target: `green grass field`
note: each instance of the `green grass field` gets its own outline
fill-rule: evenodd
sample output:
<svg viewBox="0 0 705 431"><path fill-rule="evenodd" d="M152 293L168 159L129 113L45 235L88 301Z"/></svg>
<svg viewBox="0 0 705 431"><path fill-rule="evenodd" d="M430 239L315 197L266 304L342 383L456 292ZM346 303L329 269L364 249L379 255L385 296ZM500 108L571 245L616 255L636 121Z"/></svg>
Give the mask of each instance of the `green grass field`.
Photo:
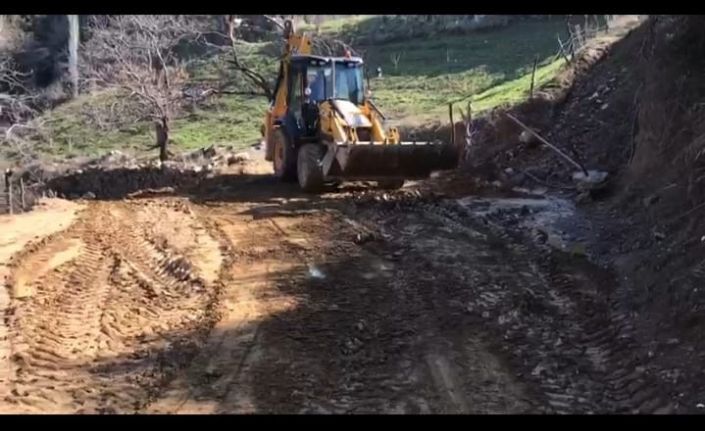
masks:
<svg viewBox="0 0 705 431"><path fill-rule="evenodd" d="M503 28L480 31L464 35L442 35L356 47L363 53L368 68L372 74L379 65L383 71L383 78L371 77L372 98L395 125L418 126L430 122L447 121L447 102L472 95L474 113L480 113L501 105L517 103L526 98L529 90L531 71L535 56L540 60L535 79L538 87L548 83L560 69L561 61L553 61L557 46L556 33L562 33L565 24L560 20L527 20L513 23ZM154 131L148 120L97 129L91 125L96 113L103 111L115 103L116 93L101 93L83 96L46 114L44 132L36 138L36 148L43 153L60 156L99 154L112 149L129 150L139 152L148 148L154 142ZM243 94L229 94L213 98L205 105L179 115L173 122L171 135L177 150L195 149L213 144L231 145L244 148L257 142L260 136L259 129L268 102L262 97ZM232 72L224 54L193 63L189 69L192 81L208 85L227 79L233 83L230 89L245 92L254 90L246 81ZM278 66L276 62L276 46L271 43L242 44L239 50L242 61L273 79ZM325 33L370 32L373 18L361 16L324 22L320 29Z"/></svg>
<svg viewBox="0 0 705 431"><path fill-rule="evenodd" d="M552 61L556 51L556 34L561 32L564 24L558 20L517 22L501 29L484 31L463 35L419 39L361 48L365 51L366 62L372 72L380 65L384 77L371 79L373 96L381 107L400 124L415 125L445 117L449 101L472 95L477 104L474 111L481 112L503 104L519 102L528 95L531 71L535 57L540 58L536 78L537 85L543 85L552 78L560 67L560 62Z"/></svg>

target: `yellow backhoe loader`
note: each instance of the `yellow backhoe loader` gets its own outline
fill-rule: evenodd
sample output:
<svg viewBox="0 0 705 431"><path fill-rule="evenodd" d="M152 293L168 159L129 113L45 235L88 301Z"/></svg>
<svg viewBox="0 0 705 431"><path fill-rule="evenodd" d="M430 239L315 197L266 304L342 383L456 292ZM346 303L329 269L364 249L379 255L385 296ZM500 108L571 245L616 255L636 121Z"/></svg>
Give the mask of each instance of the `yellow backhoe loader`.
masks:
<svg viewBox="0 0 705 431"><path fill-rule="evenodd" d="M309 192L321 192L326 182L349 180L376 181L382 188L400 188L406 179L426 178L434 171L456 168L460 158L460 149L451 142L402 142L398 130L394 127L384 130L385 117L365 91L362 59L351 56L348 51L342 57L327 57L312 55L312 41L304 34L296 34L290 21L284 24L285 49L283 54L273 97L262 128L266 160L273 162L275 175L285 181L298 181L301 188Z"/></svg>

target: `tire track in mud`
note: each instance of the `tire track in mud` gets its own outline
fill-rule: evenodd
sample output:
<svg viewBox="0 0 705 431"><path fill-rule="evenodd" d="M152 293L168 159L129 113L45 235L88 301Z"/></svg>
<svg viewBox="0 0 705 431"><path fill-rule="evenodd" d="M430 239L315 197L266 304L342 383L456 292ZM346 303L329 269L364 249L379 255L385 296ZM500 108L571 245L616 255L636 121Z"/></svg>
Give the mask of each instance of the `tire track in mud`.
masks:
<svg viewBox="0 0 705 431"><path fill-rule="evenodd" d="M4 399L13 410L35 412L288 413L498 413L536 411L563 413L669 411L648 368L635 352L628 316L617 312L608 277L586 263L528 245L502 227L483 223L455 205L414 200L404 203L357 205L353 219L336 204L311 210L309 201L271 205L249 202L196 207L179 198L92 203L69 229L30 245L13 259L9 286L14 298L7 316L14 369L10 374L12 393Z"/></svg>
<svg viewBox="0 0 705 431"><path fill-rule="evenodd" d="M443 413L520 413L530 411L535 404L531 391L509 372L506 365L492 351L475 319L468 318L462 299L469 293L467 287L479 274L465 274L451 282L444 275L449 268L445 262L456 262L460 255L469 251L466 242L480 242L488 240L484 234L460 223L456 217L451 218L437 213L423 213L424 219L418 219L419 212L393 204L392 210L375 205L365 210L368 219L377 223L383 236L391 240L387 246L398 258L398 271L394 275L404 305L399 308L411 311L413 317L404 320L411 328L423 328L424 336L416 341L416 347L426 358L427 368L417 367L418 373L426 376L428 394L435 392L441 396L432 405L432 411ZM461 241L461 245L439 241L439 235L429 233L422 223L430 223L435 228ZM476 260L473 265L481 274L493 271L484 261L480 265ZM473 257L487 258L486 254Z"/></svg>
<svg viewBox="0 0 705 431"><path fill-rule="evenodd" d="M398 210L383 210L378 217L382 225L390 229L390 236L397 239L397 245L412 251L412 260L425 261L437 276L436 283L445 286L460 285L466 288L451 295L458 307L479 320L495 336L497 349L502 350L518 370L523 381L530 382L537 399L542 400L540 410L555 413L666 413L672 410L664 390L648 367L648 358L638 356L628 315L616 309L617 299L609 287L615 285L610 275L584 261L525 244L520 237L511 234L503 227L479 222L464 210L451 203L426 203L406 207L402 218ZM462 237L469 227L485 234L487 241L472 240L477 234ZM423 271L415 271L412 278L424 278ZM459 219L465 221L461 229L455 228ZM436 238L435 244L417 239ZM438 252L446 247L451 253Z"/></svg>
<svg viewBox="0 0 705 431"><path fill-rule="evenodd" d="M228 264L222 267L220 278L222 285L219 307L220 320L216 323L199 355L192 362L144 412L149 413L185 414L232 413L256 413L262 408L255 404L253 393L255 386L252 370L254 364L261 359L263 347L260 338L260 322L268 315L292 306L293 300L278 293L272 287L277 277L276 272L287 270L296 263L297 252L288 248L282 228L272 219L257 220L246 214L250 208L247 204L199 209L203 218L208 217L216 230L223 247L229 250Z"/></svg>
<svg viewBox="0 0 705 431"><path fill-rule="evenodd" d="M174 213L162 205L150 207L150 203L95 203L90 205L68 229L29 246L13 258L10 286L15 293L9 317L10 338L14 367L11 395L4 400L11 409L30 412L127 412L137 410L148 402L181 363L188 361L214 321L211 304L217 299L217 287L202 278L202 269L192 265L193 255L204 250L184 248L177 239L154 235L154 226L137 222L136 214L146 211ZM195 218L185 214L168 220L173 226L161 229L177 228L197 236L206 232ZM151 216L158 223L159 214Z"/></svg>
<svg viewBox="0 0 705 431"><path fill-rule="evenodd" d="M471 328L449 329L446 315L450 308L435 298L433 280L414 281L404 276L405 270L387 250L363 245L375 232L330 206L312 212L306 201L297 204L271 205L251 203L215 206L198 210L218 224L222 236L232 245L232 270L223 278L221 317L200 355L145 412L172 413L394 413L525 412L527 403L521 389Z"/></svg>
<svg viewBox="0 0 705 431"><path fill-rule="evenodd" d="M546 256L537 263L538 270L546 280L543 290L539 290L539 300L552 304L558 309L560 318L543 321L541 338L533 340L543 345L537 349L536 345L532 348L534 355L537 350L554 362L554 373L563 377L558 379L544 378L541 382L550 405L559 413L581 412L636 413L670 413L673 409L666 388L658 381L647 356L641 354L628 313L619 308L619 293L613 274L593 265L583 258L576 258L549 249L541 250L525 243L516 245L517 252L527 256L543 252ZM508 240L517 243L522 239L512 235L504 235Z"/></svg>
<svg viewBox="0 0 705 431"><path fill-rule="evenodd" d="M0 292L0 314L3 318L0 322L0 401L11 396L11 390L10 383L14 374L11 358L11 349L10 332L8 326L10 316L12 291L11 286L5 287L10 274L10 269L7 265L12 256L20 252L26 245L39 238L64 229L70 224L82 207L70 202L53 199L43 199L32 212L13 216L0 216L0 280L4 281ZM20 288L19 294L23 293Z"/></svg>
<svg viewBox="0 0 705 431"><path fill-rule="evenodd" d="M301 322L295 320L287 322L292 326L302 328L298 336L313 349L331 353L329 358L320 362L327 382L338 389L329 394L319 393L319 398L306 394L301 403L307 412L374 413L489 413L525 411L528 404L522 389L478 338L475 327L451 325L453 310L446 305L443 289L432 277L415 278L414 268L422 262L405 262L402 256L387 247L376 227L367 227L363 216L349 224L353 229L342 228L347 220L346 215L338 214L325 224L326 247L320 246L326 254L336 255L340 261L321 265L322 272L329 278L308 287L321 292L314 297L318 307L336 307L334 312L315 314ZM352 245L352 237L363 246ZM372 242L365 241L372 234Z"/></svg>

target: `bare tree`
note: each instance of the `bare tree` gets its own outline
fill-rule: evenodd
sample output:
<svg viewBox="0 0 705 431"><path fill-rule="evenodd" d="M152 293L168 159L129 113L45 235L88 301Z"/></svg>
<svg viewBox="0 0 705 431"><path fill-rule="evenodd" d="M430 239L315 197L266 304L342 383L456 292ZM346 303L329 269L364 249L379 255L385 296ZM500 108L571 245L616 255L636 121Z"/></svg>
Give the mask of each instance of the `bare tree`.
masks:
<svg viewBox="0 0 705 431"><path fill-rule="evenodd" d="M84 49L84 55L90 58L91 68L89 74L90 78L102 86L119 88L140 107L143 112L152 119L155 127L155 143L154 148L158 148L161 162L167 160L171 121L183 94L183 86L186 81L185 65L176 58L174 48L182 41L188 38L196 38L199 33L192 23L184 17L171 15L124 15L118 16L101 17L100 23L96 23L91 41Z"/></svg>

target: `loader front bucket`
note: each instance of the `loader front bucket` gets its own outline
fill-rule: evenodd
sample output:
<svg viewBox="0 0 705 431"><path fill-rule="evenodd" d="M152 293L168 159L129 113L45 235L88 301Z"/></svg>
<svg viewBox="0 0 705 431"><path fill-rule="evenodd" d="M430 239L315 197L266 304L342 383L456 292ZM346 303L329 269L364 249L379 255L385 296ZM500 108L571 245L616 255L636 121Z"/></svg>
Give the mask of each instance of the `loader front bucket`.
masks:
<svg viewBox="0 0 705 431"><path fill-rule="evenodd" d="M453 169L457 167L460 157L460 152L455 145L439 142L403 142L399 144L387 144L368 142L359 142L355 143L344 143L330 144L329 151L323 161L324 174L328 177L336 177L348 179L371 180L392 178L415 179L427 178L433 171Z"/></svg>

